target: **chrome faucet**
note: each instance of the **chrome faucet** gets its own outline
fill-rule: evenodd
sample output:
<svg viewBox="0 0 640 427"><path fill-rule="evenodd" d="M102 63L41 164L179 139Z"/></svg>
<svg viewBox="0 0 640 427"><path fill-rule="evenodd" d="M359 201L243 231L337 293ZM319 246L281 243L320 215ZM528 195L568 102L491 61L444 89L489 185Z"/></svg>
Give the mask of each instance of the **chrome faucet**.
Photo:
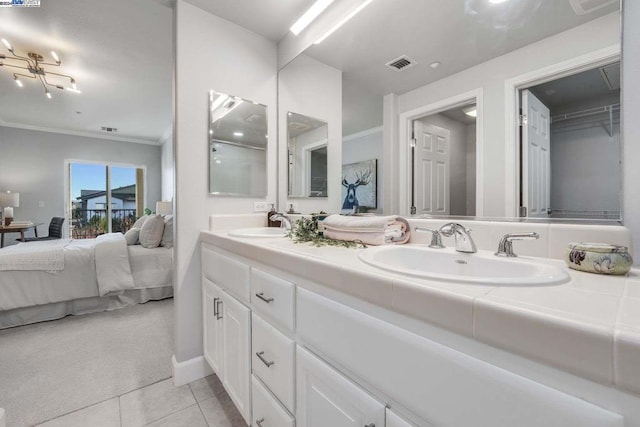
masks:
<svg viewBox="0 0 640 427"><path fill-rule="evenodd" d="M275 222L276 221L280 221L280 227L285 229L287 230L291 230L292 226L291 220L285 215L281 213L275 213L269 217L270 220Z"/></svg>
<svg viewBox="0 0 640 427"><path fill-rule="evenodd" d="M432 233L431 243L430 243L429 247L434 248L440 249L445 248L445 247L442 242L442 235L439 230L431 229L423 227L416 227L414 230L417 232L428 232Z"/></svg>
<svg viewBox="0 0 640 427"><path fill-rule="evenodd" d="M439 231L443 236L448 237L454 236L455 240L455 247L456 251L466 253L477 253L477 248L470 234L471 230L466 228L460 224L451 222L453 223L448 223L442 226Z"/></svg>
<svg viewBox="0 0 640 427"><path fill-rule="evenodd" d="M513 251L512 241L517 240L530 240L537 239L540 237L538 233L534 232L525 232L523 233L508 233L502 237L499 243L497 252L495 252L495 256L510 257L518 257Z"/></svg>

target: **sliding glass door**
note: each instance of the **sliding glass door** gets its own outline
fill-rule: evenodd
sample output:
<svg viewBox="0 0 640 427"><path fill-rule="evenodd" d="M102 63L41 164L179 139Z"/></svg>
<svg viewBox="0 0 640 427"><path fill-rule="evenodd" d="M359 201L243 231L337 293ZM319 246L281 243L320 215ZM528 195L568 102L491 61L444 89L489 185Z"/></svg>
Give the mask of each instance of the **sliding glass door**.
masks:
<svg viewBox="0 0 640 427"><path fill-rule="evenodd" d="M94 238L101 234L112 232L119 232L123 233L129 230L138 217L143 214L144 200L144 169L138 167L92 163L70 162L68 166L69 181L69 235L76 239Z"/></svg>

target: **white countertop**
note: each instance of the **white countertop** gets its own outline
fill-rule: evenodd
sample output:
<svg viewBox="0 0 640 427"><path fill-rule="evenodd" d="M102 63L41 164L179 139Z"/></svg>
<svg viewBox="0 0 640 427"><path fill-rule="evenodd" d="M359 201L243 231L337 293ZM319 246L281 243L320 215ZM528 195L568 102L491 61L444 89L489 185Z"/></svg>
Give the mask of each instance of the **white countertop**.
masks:
<svg viewBox="0 0 640 427"><path fill-rule="evenodd" d="M554 286L491 286L429 280L396 274L370 266L359 260L357 254L359 250L336 247L315 247L310 244L297 244L286 238L235 238L222 231L214 232L202 231L201 240L233 253L252 259L286 272L338 290L382 307L410 316L486 343L595 381L640 394L640 270L634 269L626 276L606 276L568 270L563 261L530 257L521 258L556 265L570 272L571 282Z"/></svg>

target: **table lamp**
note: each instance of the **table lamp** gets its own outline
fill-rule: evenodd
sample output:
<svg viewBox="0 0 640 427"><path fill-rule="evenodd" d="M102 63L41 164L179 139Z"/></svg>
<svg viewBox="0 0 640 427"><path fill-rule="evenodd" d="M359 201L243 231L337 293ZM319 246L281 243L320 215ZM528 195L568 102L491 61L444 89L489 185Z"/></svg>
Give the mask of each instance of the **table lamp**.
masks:
<svg viewBox="0 0 640 427"><path fill-rule="evenodd" d="M172 202L170 201L158 201L156 204L156 214L166 215L170 215L173 213L173 209Z"/></svg>
<svg viewBox="0 0 640 427"><path fill-rule="evenodd" d="M13 209L15 207L19 207L19 193L13 193L9 191L4 192L0 192L0 207L3 207L3 221L5 226L9 226L12 221L14 216Z"/></svg>

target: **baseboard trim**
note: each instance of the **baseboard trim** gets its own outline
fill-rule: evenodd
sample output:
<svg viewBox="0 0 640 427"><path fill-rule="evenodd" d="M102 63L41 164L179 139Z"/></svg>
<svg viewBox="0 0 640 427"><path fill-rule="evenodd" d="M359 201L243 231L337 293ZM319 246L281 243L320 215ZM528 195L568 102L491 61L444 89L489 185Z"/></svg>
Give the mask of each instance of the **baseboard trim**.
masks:
<svg viewBox="0 0 640 427"><path fill-rule="evenodd" d="M203 356L196 357L182 362L177 362L174 354L171 359L172 363L173 378L175 386L180 386L205 377L213 373L213 372L209 365L206 361Z"/></svg>

